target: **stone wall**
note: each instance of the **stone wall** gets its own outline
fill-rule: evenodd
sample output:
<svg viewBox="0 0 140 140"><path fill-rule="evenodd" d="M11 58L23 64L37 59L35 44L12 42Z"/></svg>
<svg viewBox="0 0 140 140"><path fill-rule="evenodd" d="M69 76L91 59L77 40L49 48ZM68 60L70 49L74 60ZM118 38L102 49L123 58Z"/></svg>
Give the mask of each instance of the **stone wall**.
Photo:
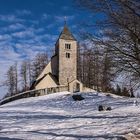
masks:
<svg viewBox="0 0 140 140"><path fill-rule="evenodd" d="M68 91L68 86L59 86L57 87L53 87L41 89L36 90L32 90L20 93L6 98L0 101L0 105L6 104L6 103L14 101L19 99L33 97L41 96L54 93L59 92Z"/></svg>
<svg viewBox="0 0 140 140"><path fill-rule="evenodd" d="M77 42L72 40L66 40L60 39L59 42L59 84L61 85L65 85L69 82L77 78ZM71 44L71 49L65 49L65 44L67 43ZM70 58L66 58L66 53L70 53Z"/></svg>

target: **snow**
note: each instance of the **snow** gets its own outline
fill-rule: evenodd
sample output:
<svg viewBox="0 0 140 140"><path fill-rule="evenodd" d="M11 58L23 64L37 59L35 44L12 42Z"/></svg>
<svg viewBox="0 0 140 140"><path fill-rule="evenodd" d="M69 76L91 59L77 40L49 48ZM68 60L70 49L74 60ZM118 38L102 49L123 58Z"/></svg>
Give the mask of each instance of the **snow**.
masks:
<svg viewBox="0 0 140 140"><path fill-rule="evenodd" d="M56 93L43 96L27 98L14 101L1 106L0 107L0 140L46 140L82 140L86 139L91 140L102 140L107 139L112 140L112 139L116 140L122 137L126 137L130 139L138 138L140 131L140 109L139 102L140 104L140 99L137 98L138 106L134 105L135 98L130 98L120 97L113 95L108 96L104 93L95 93L97 92L89 93L76 93L82 95L85 99L81 101L74 101L72 98L72 93L66 92L62 92L60 93ZM112 110L99 112L97 107L101 104L111 106Z"/></svg>

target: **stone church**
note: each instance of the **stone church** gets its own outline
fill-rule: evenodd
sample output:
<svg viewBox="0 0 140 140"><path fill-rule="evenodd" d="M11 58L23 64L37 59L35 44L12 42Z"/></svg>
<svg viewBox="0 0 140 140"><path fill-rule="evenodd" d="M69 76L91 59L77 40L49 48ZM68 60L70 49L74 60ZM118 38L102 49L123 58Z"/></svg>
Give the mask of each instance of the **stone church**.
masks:
<svg viewBox="0 0 140 140"><path fill-rule="evenodd" d="M43 89L47 88L56 87L67 86L70 92L83 91L83 84L79 81L77 79L77 41L73 35L70 31L67 25L65 24L63 29L59 36L58 40L56 41L55 48L55 53L51 58L51 60L36 80L35 85L35 89Z"/></svg>

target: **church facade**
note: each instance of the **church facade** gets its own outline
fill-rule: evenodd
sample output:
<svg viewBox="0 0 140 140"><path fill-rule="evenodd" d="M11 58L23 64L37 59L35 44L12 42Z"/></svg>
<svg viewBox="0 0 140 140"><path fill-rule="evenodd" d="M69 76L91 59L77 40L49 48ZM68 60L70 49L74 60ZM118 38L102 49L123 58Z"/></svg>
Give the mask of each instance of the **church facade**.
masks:
<svg viewBox="0 0 140 140"><path fill-rule="evenodd" d="M65 24L63 29L59 36L59 37L55 45L55 53L51 58L51 60L39 76L36 80L35 85L35 89L41 89L50 88L54 87L67 86L69 91L71 92L82 91L83 89L83 84L79 81L77 79L77 41L70 31L66 24Z"/></svg>

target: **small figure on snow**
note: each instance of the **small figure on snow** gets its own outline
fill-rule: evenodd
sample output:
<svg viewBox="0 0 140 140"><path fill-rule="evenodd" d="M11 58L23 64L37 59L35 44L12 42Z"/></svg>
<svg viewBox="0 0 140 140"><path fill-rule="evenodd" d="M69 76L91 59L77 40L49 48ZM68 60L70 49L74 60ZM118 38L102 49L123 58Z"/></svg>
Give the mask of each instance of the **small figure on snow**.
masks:
<svg viewBox="0 0 140 140"><path fill-rule="evenodd" d="M113 109L109 106L107 106L99 105L98 107L98 111L111 111Z"/></svg>
<svg viewBox="0 0 140 140"><path fill-rule="evenodd" d="M134 106L138 106L138 101L136 100L134 100L133 104Z"/></svg>

